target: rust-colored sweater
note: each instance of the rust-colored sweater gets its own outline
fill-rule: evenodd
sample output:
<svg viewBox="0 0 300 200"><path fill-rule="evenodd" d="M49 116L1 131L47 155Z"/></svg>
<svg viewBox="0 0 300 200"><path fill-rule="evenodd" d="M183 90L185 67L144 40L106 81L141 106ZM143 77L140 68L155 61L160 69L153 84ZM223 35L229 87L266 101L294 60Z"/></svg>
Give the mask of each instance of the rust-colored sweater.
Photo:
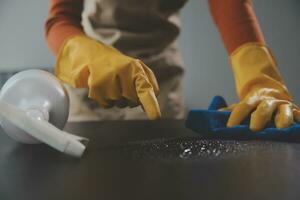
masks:
<svg viewBox="0 0 300 200"><path fill-rule="evenodd" d="M210 8L214 21L218 28L226 48L229 54L242 44L249 42L254 42L265 43L263 36L254 12L251 0L208 0ZM73 35L84 34L81 25L81 15L83 8L83 0L50 0L50 4L49 15L45 25L47 43L56 56L65 39Z"/></svg>

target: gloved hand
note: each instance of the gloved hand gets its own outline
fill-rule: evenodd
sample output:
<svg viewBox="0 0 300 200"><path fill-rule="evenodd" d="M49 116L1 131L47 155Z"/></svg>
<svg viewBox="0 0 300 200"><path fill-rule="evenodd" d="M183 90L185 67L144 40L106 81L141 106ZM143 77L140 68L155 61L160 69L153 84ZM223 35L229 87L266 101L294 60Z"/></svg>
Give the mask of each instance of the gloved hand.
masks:
<svg viewBox="0 0 300 200"><path fill-rule="evenodd" d="M250 127L251 130L256 132L262 130L271 119L275 112L275 124L277 128L285 128L291 125L294 120L300 121L300 113L298 107L292 103L292 99L277 70L275 61L271 53L266 46L256 43L248 43L243 45L233 52L230 58L231 60L236 86L237 92L240 99L240 103L230 106L229 108L232 112L226 126L231 127L240 124L242 120L252 112L251 116Z"/></svg>
<svg viewBox="0 0 300 200"><path fill-rule="evenodd" d="M144 63L139 60L124 55L113 47L106 45L82 35L78 35L70 38L66 41L58 56L55 68L55 73L58 78L76 88L88 88L89 90L88 96L99 103L102 107L107 108L112 106L118 102L125 102L122 100L128 100L129 104L136 105L141 104L149 119L155 119L160 118L161 115L159 106L156 97L159 91L159 88L154 74Z"/></svg>

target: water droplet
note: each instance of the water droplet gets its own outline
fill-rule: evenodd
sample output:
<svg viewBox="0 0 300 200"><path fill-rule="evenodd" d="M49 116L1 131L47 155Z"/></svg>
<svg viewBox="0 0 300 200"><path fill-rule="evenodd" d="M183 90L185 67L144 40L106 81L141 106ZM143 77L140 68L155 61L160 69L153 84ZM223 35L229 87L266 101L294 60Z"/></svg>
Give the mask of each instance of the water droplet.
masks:
<svg viewBox="0 0 300 200"><path fill-rule="evenodd" d="M221 153L221 151L219 149L215 154L215 156L219 156Z"/></svg>
<svg viewBox="0 0 300 200"><path fill-rule="evenodd" d="M184 150L180 155L181 158L185 158L191 155L192 153L191 149L189 148L188 148Z"/></svg>

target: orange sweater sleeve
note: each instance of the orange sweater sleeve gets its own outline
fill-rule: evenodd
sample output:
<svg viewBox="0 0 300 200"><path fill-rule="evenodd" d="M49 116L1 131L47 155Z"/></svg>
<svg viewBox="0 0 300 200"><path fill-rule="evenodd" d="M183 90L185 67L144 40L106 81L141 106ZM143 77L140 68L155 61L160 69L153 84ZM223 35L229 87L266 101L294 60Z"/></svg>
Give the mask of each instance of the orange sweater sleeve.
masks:
<svg viewBox="0 0 300 200"><path fill-rule="evenodd" d="M217 25L225 46L230 55L236 48L245 43L252 42L257 42L265 44L265 41L261 30L253 9L252 2L251 0L208 0L209 4L211 13L215 23Z"/></svg>
<svg viewBox="0 0 300 200"><path fill-rule="evenodd" d="M69 36L80 34L84 34L81 25L81 15L83 8L83 0L50 0L49 14L45 24L45 34L48 45L55 55L57 55L66 38L71 37Z"/></svg>

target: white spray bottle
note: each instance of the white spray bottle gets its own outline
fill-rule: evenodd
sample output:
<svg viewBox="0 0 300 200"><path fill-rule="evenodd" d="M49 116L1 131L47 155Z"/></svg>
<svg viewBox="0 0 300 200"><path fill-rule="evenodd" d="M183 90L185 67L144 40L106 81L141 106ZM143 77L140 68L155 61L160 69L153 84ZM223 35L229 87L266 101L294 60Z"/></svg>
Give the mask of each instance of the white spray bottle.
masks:
<svg viewBox="0 0 300 200"><path fill-rule="evenodd" d="M8 136L21 143L32 144L44 143L66 154L77 157L81 157L85 150L88 139L71 134L61 130L67 121L69 110L69 98L63 86L53 74L40 70L27 70L18 73L11 77L3 86L0 93L0 122L3 129Z"/></svg>

